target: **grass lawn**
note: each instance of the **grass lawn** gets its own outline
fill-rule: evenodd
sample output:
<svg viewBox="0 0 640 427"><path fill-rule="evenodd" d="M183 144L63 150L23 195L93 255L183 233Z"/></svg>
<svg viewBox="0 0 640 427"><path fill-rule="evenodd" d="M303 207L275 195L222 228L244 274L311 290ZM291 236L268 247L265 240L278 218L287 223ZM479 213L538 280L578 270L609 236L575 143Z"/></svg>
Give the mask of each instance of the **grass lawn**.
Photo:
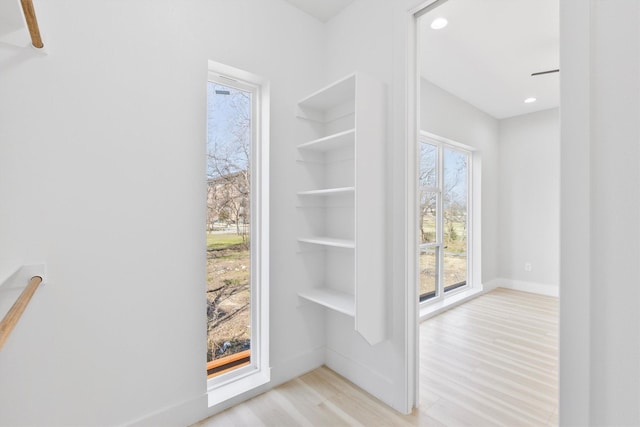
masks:
<svg viewBox="0 0 640 427"><path fill-rule="evenodd" d="M242 236L234 233L227 234L207 234L207 250L221 250L229 248L243 243Z"/></svg>
<svg viewBox="0 0 640 427"><path fill-rule="evenodd" d="M207 361L233 354L250 346L250 292L249 288L250 270L250 251L243 241L242 236L232 233L223 233L207 234L207 257L208 341Z"/></svg>

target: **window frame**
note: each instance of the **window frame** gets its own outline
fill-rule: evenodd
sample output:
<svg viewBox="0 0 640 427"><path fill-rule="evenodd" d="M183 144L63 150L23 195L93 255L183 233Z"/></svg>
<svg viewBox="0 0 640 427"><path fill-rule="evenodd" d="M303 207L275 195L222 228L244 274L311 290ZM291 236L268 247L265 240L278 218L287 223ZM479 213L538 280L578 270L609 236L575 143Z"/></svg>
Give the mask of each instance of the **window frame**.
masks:
<svg viewBox="0 0 640 427"><path fill-rule="evenodd" d="M437 272L435 296L429 299L421 300L420 292L418 292L418 302L421 308L437 303L442 303L445 299L462 292L468 291L474 288L475 280L473 259L474 255L474 230L473 207L475 189L473 179L474 149L462 143L425 131L420 131L416 147L416 192L415 196L416 204L416 226L415 230L419 230L420 213L420 200L419 196L421 188L419 184L420 162L420 145L424 143L431 144L437 148L436 162L437 166L436 186L426 188L427 191L436 193L436 242L432 245L436 250L436 260ZM467 158L467 230L466 234L467 244L467 256L466 265L467 271L466 284L447 291L446 292L443 278L444 260L444 231L443 222L444 206L442 192L444 181L444 149L466 154ZM416 286L420 287L420 259L422 242L418 232L416 232Z"/></svg>
<svg viewBox="0 0 640 427"><path fill-rule="evenodd" d="M223 64L209 60L207 81L216 83L251 93L252 101L250 176L250 204L251 208L250 233L250 279L251 299L250 304L251 332L251 355L250 364L221 375L207 379L208 405L213 406L233 397L251 390L270 381L269 350L269 158L270 88L269 81L260 76Z"/></svg>

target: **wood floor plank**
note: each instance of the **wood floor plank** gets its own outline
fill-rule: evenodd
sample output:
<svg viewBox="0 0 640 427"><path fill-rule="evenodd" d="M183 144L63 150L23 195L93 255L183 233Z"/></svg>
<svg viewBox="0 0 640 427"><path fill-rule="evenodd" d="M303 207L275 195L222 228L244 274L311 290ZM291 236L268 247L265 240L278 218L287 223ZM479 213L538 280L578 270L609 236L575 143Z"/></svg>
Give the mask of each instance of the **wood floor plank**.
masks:
<svg viewBox="0 0 640 427"><path fill-rule="evenodd" d="M420 324L420 406L409 415L400 414L329 369L321 367L257 397L196 424L203 427L222 426L429 426L437 427L472 426L558 426L558 302L557 298L499 288Z"/></svg>
<svg viewBox="0 0 640 427"><path fill-rule="evenodd" d="M436 370L429 370L424 373L429 376L430 381L439 391L443 395L443 399L439 403L446 401L474 412L478 415L479 419L492 420L497 424L504 423L511 426L520 425L542 425L546 423L552 410L545 411L537 408L532 408L526 401L519 401L512 396L491 387L488 383L480 381L472 377L464 379L460 378L456 379L449 372L436 372Z"/></svg>

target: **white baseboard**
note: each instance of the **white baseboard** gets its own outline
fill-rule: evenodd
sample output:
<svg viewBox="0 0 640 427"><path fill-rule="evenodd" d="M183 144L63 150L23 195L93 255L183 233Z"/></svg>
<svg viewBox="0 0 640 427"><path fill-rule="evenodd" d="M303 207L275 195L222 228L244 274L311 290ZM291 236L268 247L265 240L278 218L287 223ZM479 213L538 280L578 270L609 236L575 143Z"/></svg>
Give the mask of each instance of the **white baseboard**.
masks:
<svg viewBox="0 0 640 427"><path fill-rule="evenodd" d="M373 370L352 360L333 350L325 348L318 348L309 352L282 362L272 368L270 382L246 393L235 397L212 407L208 408L207 393L170 406L125 424L129 426L143 427L158 426L190 425L255 396L319 367L324 364L328 367L384 402L390 405L395 401L393 394L394 387L391 381ZM559 287L554 285L500 278L484 282L482 293L500 287L551 296L559 297Z"/></svg>
<svg viewBox="0 0 640 427"><path fill-rule="evenodd" d="M483 292L488 292L499 287L500 287L500 280L502 279L493 279L483 283Z"/></svg>
<svg viewBox="0 0 640 427"><path fill-rule="evenodd" d="M463 291L447 297L445 299L431 303L425 303L420 306L419 315L419 321L421 322L471 300L487 292L494 288L487 289L485 284L482 288L474 288Z"/></svg>
<svg viewBox="0 0 640 427"><path fill-rule="evenodd" d="M283 361L271 369L271 381L263 385L211 407L208 407L208 393L203 393L202 395L174 405L169 406L158 411L125 424L129 426L142 427L156 427L184 425L190 425L265 392L281 384L304 374L323 365L325 356L324 348L317 348L307 353L299 355L290 359ZM207 383L203 377L203 384Z"/></svg>
<svg viewBox="0 0 640 427"><path fill-rule="evenodd" d="M532 282L516 280L501 278L491 280L492 284L494 281L497 287L499 287L533 293L549 296L559 297L559 286L550 284Z"/></svg>
<svg viewBox="0 0 640 427"><path fill-rule="evenodd" d="M353 383L390 406L393 407L397 396L393 396L394 385L391 381L383 376L378 372L358 363L331 349L325 348L325 365L329 368L347 379Z"/></svg>
<svg viewBox="0 0 640 427"><path fill-rule="evenodd" d="M298 377L317 368L321 367L324 363L324 347L319 347L309 352L284 361L277 366L272 368L272 377L271 384L274 387L290 380Z"/></svg>
<svg viewBox="0 0 640 427"><path fill-rule="evenodd" d="M207 406L207 394L203 393L202 395L165 408L124 424L125 426L146 427L167 427L181 425L190 425L202 419Z"/></svg>
<svg viewBox="0 0 640 427"><path fill-rule="evenodd" d="M549 296L559 297L559 291L558 287L553 285L499 278L483 282L481 289L475 288L458 293L438 302L421 306L419 318L421 322L466 302L474 298L491 291L499 287L528 292Z"/></svg>

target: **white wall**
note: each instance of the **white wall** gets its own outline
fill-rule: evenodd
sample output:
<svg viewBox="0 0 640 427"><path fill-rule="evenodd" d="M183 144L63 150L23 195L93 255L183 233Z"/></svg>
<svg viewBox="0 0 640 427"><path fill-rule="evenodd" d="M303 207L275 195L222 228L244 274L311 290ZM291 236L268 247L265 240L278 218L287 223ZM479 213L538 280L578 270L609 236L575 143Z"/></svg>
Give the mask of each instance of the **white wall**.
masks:
<svg viewBox="0 0 640 427"><path fill-rule="evenodd" d="M597 0L592 10L593 34L597 35L593 41L591 142L591 261L591 362L591 404L590 413L592 425L640 425L640 306L640 193L638 185L640 181L640 96L640 3L632 0L618 0L614 7L607 1Z"/></svg>
<svg viewBox="0 0 640 427"><path fill-rule="evenodd" d="M560 425L597 425L635 426L640 424L640 259L640 196L638 191L640 150L640 4L635 0L604 1L569 0L561 2L561 101L562 109L561 132L561 287L560 324Z"/></svg>
<svg viewBox="0 0 640 427"><path fill-rule="evenodd" d="M185 5L165 0L128 2L63 0L35 3L51 55L42 59L28 50L3 43L0 48L0 273L19 263L42 259L49 264L51 286L41 290L0 356L0 425L120 424L174 406L173 414L185 402L196 401L194 412L166 422L182 426L199 413L204 387L204 243L200 224L204 224L204 94L207 58L267 76L273 80L273 185L283 188L273 202L273 271L288 263L296 237L286 226L293 188L286 178L294 156L293 144L304 132L291 117L291 106L300 95L358 67L391 82L392 128L390 181L393 186L393 261L391 289L390 344L365 367L377 367L386 359L397 401L405 405L415 344L405 313L413 314L403 280L403 157L407 100L408 10L420 1L356 0L343 17L330 24L330 60L326 72L317 52L326 52L321 25L277 0L193 0ZM638 75L640 7L636 0L568 0L561 2L562 95L561 220L561 425L640 425L640 359L639 230ZM291 308L296 296L285 269L272 277L275 309L282 309L272 321L273 328L299 327L283 336L272 335L274 375L284 366L287 350L314 347L314 336L322 334L311 317L298 317ZM100 245L94 244L97 226L102 228Z"/></svg>
<svg viewBox="0 0 640 427"><path fill-rule="evenodd" d="M391 267L392 254L394 249L390 236L392 219L391 203L387 203L387 220L390 226L387 231L381 230L381 241L388 249L388 258L390 262L387 267L388 287L387 326L388 340L375 346L369 346L363 338L353 331L353 320L334 313L327 313L327 365L401 412L408 412L406 366L404 350L407 344L407 338L404 282L394 280ZM391 135L393 123L392 101L394 93L400 89L394 85L392 71L393 65L392 58L393 22L391 18L395 5L387 0L356 0L339 15L327 23L327 81L335 80L355 71L363 72L382 81L387 85L388 113L388 145L390 155L393 151ZM389 162L386 174L391 184L391 156L388 155Z"/></svg>
<svg viewBox="0 0 640 427"><path fill-rule="evenodd" d="M559 255L559 111L555 109L501 120L496 119L426 80L421 79L421 129L470 146L476 149L475 155L481 159L482 199L481 219L482 245L482 282L549 294L558 295ZM524 272L524 262L532 263L532 272Z"/></svg>
<svg viewBox="0 0 640 427"><path fill-rule="evenodd" d="M420 117L420 129L474 148L474 187L480 184L481 192L481 208L478 219L474 212L474 227L479 224L482 243L481 251L473 255L481 257L482 284L496 279L498 270L498 196L498 178L499 174L498 157L498 120L428 81L421 78ZM479 170L480 183L476 182Z"/></svg>
<svg viewBox="0 0 640 427"><path fill-rule="evenodd" d="M97 1L64 0L35 2L49 56L43 57L28 47L25 29L16 37L0 29L0 274L24 262L46 261L49 285L41 289L0 355L0 425L118 425L145 418L149 414L170 410L155 421L181 426L205 417L205 239L205 96L208 58L270 78L272 106L271 147L272 192L271 361L275 383L322 363L318 348L325 341L320 312L300 312L296 307L295 280L299 267L288 262L296 255L295 231L288 226L294 214L295 143L305 138L306 129L295 120L292 107L300 96L324 84L324 26L281 0Z"/></svg>
<svg viewBox="0 0 640 427"><path fill-rule="evenodd" d="M561 125L561 303L560 420L562 425L640 425L640 321L639 229L640 206L637 185L640 181L638 164L640 109L638 102L640 4L634 0L603 1L566 0L561 3L562 97L563 115ZM393 135L392 176L394 201L407 202L401 197L406 187L401 169L404 143L410 131L403 129L407 103L412 97L402 91L412 83L406 81L407 67L412 67L406 46L410 28L407 11L422 2L408 0L397 4L391 11L378 2L356 2L350 9L350 19L336 35L333 48L357 38L379 24L379 31L372 38L393 38ZM340 64L372 64L374 59L363 50L340 55ZM394 308L402 305L400 283L394 280L403 274L394 262L393 285ZM371 55L378 57L381 73L386 73L386 50L371 49ZM393 17L394 27L390 36L384 19L376 18L381 11ZM412 352L413 340L410 332L406 342L408 353ZM403 216L393 209L393 220L401 221ZM397 354L404 370L406 359ZM393 239L394 250L402 250Z"/></svg>
<svg viewBox="0 0 640 427"><path fill-rule="evenodd" d="M559 275L559 201L560 172L559 109L552 109L505 119L499 121L499 154L498 249L498 273L501 285L520 287L528 290L558 295ZM531 271L525 271L525 263L531 263Z"/></svg>

